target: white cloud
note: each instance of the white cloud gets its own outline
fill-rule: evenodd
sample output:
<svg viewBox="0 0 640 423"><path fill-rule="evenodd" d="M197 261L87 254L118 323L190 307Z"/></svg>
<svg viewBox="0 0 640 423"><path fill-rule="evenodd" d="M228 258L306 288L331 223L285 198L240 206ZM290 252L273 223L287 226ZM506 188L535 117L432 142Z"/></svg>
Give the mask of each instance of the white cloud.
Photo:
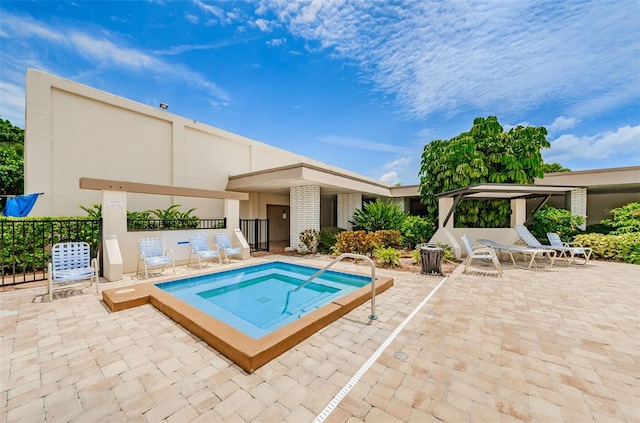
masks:
<svg viewBox="0 0 640 423"><path fill-rule="evenodd" d="M282 38L277 38L279 39L272 39L267 41L266 44L272 47L274 47L282 45L286 43L286 40Z"/></svg>
<svg viewBox="0 0 640 423"><path fill-rule="evenodd" d="M329 144L338 145L348 148L352 148L373 151L384 152L401 153L404 151L403 147L394 145L375 142L356 138L339 136L325 135L318 137L319 141Z"/></svg>
<svg viewBox="0 0 640 423"><path fill-rule="evenodd" d="M14 125L24 128L24 121L25 93L24 88L25 87L3 81L0 81L0 93L3 93L0 97L0 115L4 119L11 121L13 125Z"/></svg>
<svg viewBox="0 0 640 423"><path fill-rule="evenodd" d="M557 2L511 1L441 2L418 0L406 0L399 3L298 0L261 2L260 10L270 8L295 36L318 42L321 48L329 48L338 57L353 61L363 69L365 78L383 92L394 96L412 118L423 118L436 112L454 113L464 107L490 111L498 115L532 110L552 99L562 98L564 103L571 105L572 115L581 116L597 112L597 107L613 108L633 101L640 96L640 75L637 71L640 2Z"/></svg>
<svg viewBox="0 0 640 423"><path fill-rule="evenodd" d="M585 167L599 168L620 166L625 164L618 163L620 156L629 165L637 165L640 161L640 126L626 126L618 129L614 132L607 132L589 136L578 136L567 134L561 136L551 142L551 148L542 152L545 162L551 163L556 162L572 168L569 164L590 161L594 164ZM617 162L612 163L613 159Z"/></svg>
<svg viewBox="0 0 640 423"><path fill-rule="evenodd" d="M72 28L63 28L59 30L43 22L17 16L3 11L3 24L9 37L36 38L48 43L53 43L65 48L67 54L77 54L93 64L97 68L118 68L136 72L145 72L155 76L161 76L166 79L174 80L203 90L211 96L216 97L216 101L221 100L225 103L229 102L229 96L214 83L209 81L200 74L175 63L168 63L149 54L135 49L119 45L103 36L98 37L88 33L77 31ZM9 57L3 53L3 61Z"/></svg>
<svg viewBox="0 0 640 423"><path fill-rule="evenodd" d="M186 20L191 23L194 24L200 23L199 22L199 17L195 15L187 13L185 16Z"/></svg>
<svg viewBox="0 0 640 423"><path fill-rule="evenodd" d="M393 185L397 184L401 182L398 177L397 173L393 171L384 174L380 177L380 181Z"/></svg>
<svg viewBox="0 0 640 423"><path fill-rule="evenodd" d="M384 168L390 169L394 169L399 168L404 169L411 163L411 159L408 157L402 157L400 158L395 160L391 162L384 164Z"/></svg>
<svg viewBox="0 0 640 423"><path fill-rule="evenodd" d="M574 128L580 121L580 119L574 118L567 118L563 116L559 116L552 124L547 126L548 133L554 133L568 129Z"/></svg>
<svg viewBox="0 0 640 423"><path fill-rule="evenodd" d="M256 27L263 32L267 33L272 32L273 28L277 25L276 22L271 21L260 18L253 21L250 21L249 24L254 27Z"/></svg>

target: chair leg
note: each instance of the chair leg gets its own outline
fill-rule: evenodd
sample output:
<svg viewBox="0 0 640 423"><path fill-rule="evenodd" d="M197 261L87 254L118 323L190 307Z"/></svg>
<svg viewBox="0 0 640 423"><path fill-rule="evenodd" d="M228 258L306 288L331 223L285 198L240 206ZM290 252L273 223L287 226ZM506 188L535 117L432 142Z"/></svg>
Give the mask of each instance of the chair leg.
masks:
<svg viewBox="0 0 640 423"><path fill-rule="evenodd" d="M53 288L52 275L52 266L50 262L48 265L48 289L49 299L51 303L53 300L53 296L52 292Z"/></svg>

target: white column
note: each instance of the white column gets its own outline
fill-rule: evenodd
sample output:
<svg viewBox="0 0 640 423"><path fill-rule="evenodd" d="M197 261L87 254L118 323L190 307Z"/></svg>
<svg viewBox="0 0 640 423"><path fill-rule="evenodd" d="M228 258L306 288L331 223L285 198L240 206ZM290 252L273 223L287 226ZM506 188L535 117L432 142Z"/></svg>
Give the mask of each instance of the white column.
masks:
<svg viewBox="0 0 640 423"><path fill-rule="evenodd" d="M439 226L441 228L454 228L455 213L452 213L445 227L444 222L449 212L453 206L454 202L453 198L442 197L438 199Z"/></svg>
<svg viewBox="0 0 640 423"><path fill-rule="evenodd" d="M299 239L300 233L308 229L320 230L320 186L303 186L301 187L294 187L290 188L290 247L298 248L300 241Z"/></svg>
<svg viewBox="0 0 640 423"><path fill-rule="evenodd" d="M579 188L568 192L565 198L565 208L571 211L573 215L581 216L585 218L585 223L579 227L583 230L587 229L586 228L587 206L587 188Z"/></svg>
<svg viewBox="0 0 640 423"><path fill-rule="evenodd" d="M511 202L511 218L510 223L512 228L519 225L523 225L526 221L526 199L512 199Z"/></svg>
<svg viewBox="0 0 640 423"><path fill-rule="evenodd" d="M353 226L348 222L353 219L354 212L362 208L362 193L349 193L347 194L337 194L337 226L342 229L351 230Z"/></svg>

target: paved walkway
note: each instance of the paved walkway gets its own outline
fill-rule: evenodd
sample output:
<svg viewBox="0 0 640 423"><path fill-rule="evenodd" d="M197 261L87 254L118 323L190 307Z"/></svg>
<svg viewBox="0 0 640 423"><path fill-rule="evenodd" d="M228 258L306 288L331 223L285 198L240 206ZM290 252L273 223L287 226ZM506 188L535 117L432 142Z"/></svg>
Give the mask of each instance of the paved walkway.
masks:
<svg viewBox="0 0 640 423"><path fill-rule="evenodd" d="M378 273L395 277L395 286L377 298L378 321L368 321L369 303L363 305L249 375L220 354L149 305L112 314L92 289L67 291L49 304L43 287L18 289L0 293L1 332L0 421L13 422L192 422L312 422L384 343L389 344L327 417L326 422L640 422L640 279L638 266L594 261L585 266L556 266L550 270L520 271L505 263L505 278L496 278L490 267L473 266L470 274L462 275L460 266L410 320L405 320L444 278L378 269ZM280 257L284 260L323 265L325 259ZM137 283L138 279L102 284L103 289ZM366 272L367 268L341 262L337 268ZM263 262L272 257L252 258L251 263ZM195 273L181 266L180 274Z"/></svg>

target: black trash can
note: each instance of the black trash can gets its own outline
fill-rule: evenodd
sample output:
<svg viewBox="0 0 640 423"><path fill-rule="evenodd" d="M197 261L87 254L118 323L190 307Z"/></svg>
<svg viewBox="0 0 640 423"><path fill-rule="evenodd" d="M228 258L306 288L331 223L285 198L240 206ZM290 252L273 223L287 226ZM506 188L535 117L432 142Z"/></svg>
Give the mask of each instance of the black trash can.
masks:
<svg viewBox="0 0 640 423"><path fill-rule="evenodd" d="M444 250L443 248L433 244L428 244L426 245L420 246L421 268L421 274L437 274L442 275L442 265L444 258Z"/></svg>

